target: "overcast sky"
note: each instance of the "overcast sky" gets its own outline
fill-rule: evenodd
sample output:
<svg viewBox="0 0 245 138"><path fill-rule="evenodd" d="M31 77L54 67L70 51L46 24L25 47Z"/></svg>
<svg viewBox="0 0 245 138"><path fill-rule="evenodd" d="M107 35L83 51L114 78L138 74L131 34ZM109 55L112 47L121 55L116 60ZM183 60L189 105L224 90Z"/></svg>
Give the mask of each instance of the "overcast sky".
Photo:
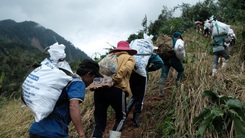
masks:
<svg viewBox="0 0 245 138"><path fill-rule="evenodd" d="M109 44L116 46L117 42L121 40L126 40L130 34L136 33L140 30L142 30L142 21L146 14L148 21L154 22L157 18L164 6L166 6L170 9L179 4L186 3L193 5L204 0L0 0L0 20L11 19L15 20L16 22L31 21L36 22L46 28L54 31L83 51L90 57L96 52L103 54L105 53L104 48L109 48Z"/></svg>

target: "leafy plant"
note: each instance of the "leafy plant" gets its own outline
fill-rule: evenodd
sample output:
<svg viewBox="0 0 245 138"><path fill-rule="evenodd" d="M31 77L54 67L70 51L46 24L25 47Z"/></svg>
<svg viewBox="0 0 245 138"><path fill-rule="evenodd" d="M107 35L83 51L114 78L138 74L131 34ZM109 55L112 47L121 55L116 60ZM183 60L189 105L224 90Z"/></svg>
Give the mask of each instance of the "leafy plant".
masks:
<svg viewBox="0 0 245 138"><path fill-rule="evenodd" d="M211 91L204 91L203 95L203 98L207 96L210 98L209 105L208 107L204 108L202 112L196 117L194 118L193 123L195 125L199 125L198 132L198 138L202 138L207 128L213 133L217 133L220 136L227 135L228 132L233 133L230 135L236 136L234 137L240 138L245 137L245 117L244 113L245 109L244 104L238 100L234 98L229 96L219 95L215 92ZM234 129L234 134L233 132Z"/></svg>

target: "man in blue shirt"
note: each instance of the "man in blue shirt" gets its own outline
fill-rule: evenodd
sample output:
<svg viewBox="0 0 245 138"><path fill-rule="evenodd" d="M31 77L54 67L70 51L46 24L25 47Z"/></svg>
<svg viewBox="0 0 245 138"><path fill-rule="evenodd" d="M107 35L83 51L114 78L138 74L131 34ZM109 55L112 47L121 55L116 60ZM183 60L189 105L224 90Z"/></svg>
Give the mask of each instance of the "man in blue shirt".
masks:
<svg viewBox="0 0 245 138"><path fill-rule="evenodd" d="M63 90L59 98L53 111L49 116L38 122L35 122L31 125L30 130L30 138L67 138L69 137L68 132L68 127L70 122L72 121L78 134L79 138L84 138L86 137L84 129L82 124L81 119L79 108L79 103L80 103L84 100L85 96L85 88L90 84L93 82L94 77L102 77L102 76L99 72L99 67L98 63L94 61L89 59L85 59L80 63L79 67L76 72L78 76L77 78L73 78L73 81L66 86Z"/></svg>

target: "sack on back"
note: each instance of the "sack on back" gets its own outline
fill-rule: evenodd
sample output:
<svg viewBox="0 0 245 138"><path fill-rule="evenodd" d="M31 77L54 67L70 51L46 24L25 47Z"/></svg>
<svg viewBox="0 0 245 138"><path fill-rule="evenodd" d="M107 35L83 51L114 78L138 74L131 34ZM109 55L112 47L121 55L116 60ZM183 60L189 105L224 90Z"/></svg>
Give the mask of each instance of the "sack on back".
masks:
<svg viewBox="0 0 245 138"><path fill-rule="evenodd" d="M132 57L134 57L136 62L135 61L135 66L134 71L140 75L144 77L148 76L147 75L146 67L147 67L149 59L153 51L153 46L151 42L145 39L137 39L132 41L131 40L130 47L131 48L137 50L137 54Z"/></svg>
<svg viewBox="0 0 245 138"><path fill-rule="evenodd" d="M100 72L103 76L103 78L99 78L99 77L94 78L93 83L90 84L87 88L87 89L94 90L101 87L112 87L114 85L113 81L113 77L116 73L118 65L117 60L117 56L113 53L111 53L107 55L98 63L100 67Z"/></svg>
<svg viewBox="0 0 245 138"><path fill-rule="evenodd" d="M178 39L175 44L174 49L176 57L182 61L184 60L186 53L185 52L184 45L184 41L182 39Z"/></svg>
<svg viewBox="0 0 245 138"><path fill-rule="evenodd" d="M22 106L28 106L33 113L35 118L36 123L37 122L38 122L49 115L53 110L58 99L63 89L68 83L68 82L72 80L71 76L67 75L63 70L66 70L66 71L71 73L72 75L72 72L68 63L64 60L59 62L57 58L60 58L60 54L62 58L62 59L66 56L62 53L65 47L60 45L54 45L56 46L50 48L49 52L50 54L50 58L47 58L42 61L40 66L36 68L27 76L22 85L22 100L26 104ZM56 51L56 49L58 51L53 53L50 51ZM57 47L62 48L58 50L57 49ZM58 68L62 68L62 70L60 69Z"/></svg>
<svg viewBox="0 0 245 138"><path fill-rule="evenodd" d="M158 48L157 52L156 52L161 58L166 59L167 59L174 56L175 54L173 47L172 41L172 37L169 36L165 34L161 34L157 39L156 41L156 45Z"/></svg>
<svg viewBox="0 0 245 138"><path fill-rule="evenodd" d="M230 29L230 25L228 25L224 23L217 21L213 21L212 24L213 24L212 35L213 36L218 36L228 34L228 33Z"/></svg>

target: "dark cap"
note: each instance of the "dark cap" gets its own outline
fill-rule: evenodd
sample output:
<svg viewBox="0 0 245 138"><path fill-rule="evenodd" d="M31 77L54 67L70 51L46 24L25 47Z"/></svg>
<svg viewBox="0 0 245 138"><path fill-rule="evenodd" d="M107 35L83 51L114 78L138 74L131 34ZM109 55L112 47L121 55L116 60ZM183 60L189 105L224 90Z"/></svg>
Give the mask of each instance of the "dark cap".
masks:
<svg viewBox="0 0 245 138"><path fill-rule="evenodd" d="M173 36L174 38L181 37L179 38L183 39L181 33L179 32L174 32Z"/></svg>
<svg viewBox="0 0 245 138"><path fill-rule="evenodd" d="M79 64L79 68L91 70L92 72L93 73L94 73L96 77L103 77L99 72L99 67L98 63L90 59L85 59Z"/></svg>

